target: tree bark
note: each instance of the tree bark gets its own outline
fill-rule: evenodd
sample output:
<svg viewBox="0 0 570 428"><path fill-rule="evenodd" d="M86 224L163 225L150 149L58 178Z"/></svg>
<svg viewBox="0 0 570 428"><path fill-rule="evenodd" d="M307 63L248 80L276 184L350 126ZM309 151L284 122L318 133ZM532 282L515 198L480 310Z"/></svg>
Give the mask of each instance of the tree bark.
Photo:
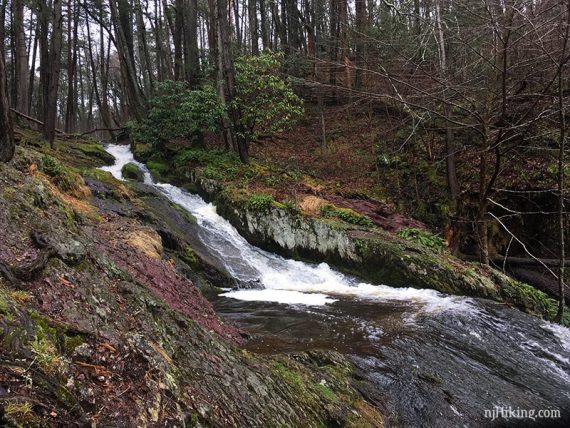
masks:
<svg viewBox="0 0 570 428"><path fill-rule="evenodd" d="M9 98L6 83L6 79L4 55L4 51L0 47L0 131L0 162L8 162L13 158L15 151L15 142L11 117ZM4 19L1 15L0 18Z"/></svg>
<svg viewBox="0 0 570 428"><path fill-rule="evenodd" d="M49 41L49 24L50 12L47 3L39 1L38 4L38 21L40 53L40 70L39 83L40 85L37 98L37 116L45 122L47 112L45 107L48 95L49 81L49 64L50 60Z"/></svg>
<svg viewBox="0 0 570 428"><path fill-rule="evenodd" d="M55 132L57 117L57 103L61 65L61 55L63 39L63 29L62 0L54 0L53 5L52 17L53 26L51 38L50 59L50 63L48 77L49 84L45 106L45 121L44 136L52 148L54 148Z"/></svg>
<svg viewBox="0 0 570 428"><path fill-rule="evenodd" d="M76 73L77 57L78 16L77 15L77 8L72 8L72 0L68 0L68 26L67 31L68 37L67 44L68 48L67 57L67 81L68 85L67 92L65 123L64 129L66 133L71 133L75 131L76 121L77 116L76 111L76 91L77 85L75 77Z"/></svg>
<svg viewBox="0 0 570 428"><path fill-rule="evenodd" d="M260 17L261 31L262 46L264 50L270 49L269 29L268 27L267 12L265 0L259 0Z"/></svg>
<svg viewBox="0 0 570 428"><path fill-rule="evenodd" d="M365 64L365 47L366 45L364 37L367 29L366 8L366 0L355 0L356 18L356 29L357 33L355 36L356 40L355 59L355 64L356 68L355 73L355 80L354 85L355 89L361 89L363 82L363 74L362 69Z"/></svg>
<svg viewBox="0 0 570 428"><path fill-rule="evenodd" d="M16 108L25 113L28 113L28 57L26 45L26 36L24 26L24 0L13 0L13 28L15 39L15 71L16 97L15 104Z"/></svg>
<svg viewBox="0 0 570 428"><path fill-rule="evenodd" d="M257 7L256 0L248 0L248 12L249 28L251 43L251 52L253 56L259 53L258 32L257 11Z"/></svg>
<svg viewBox="0 0 570 428"><path fill-rule="evenodd" d="M199 56L197 38L197 0L185 0L183 12L184 16L184 66L185 80L189 83L191 87L195 87L198 83L199 65Z"/></svg>

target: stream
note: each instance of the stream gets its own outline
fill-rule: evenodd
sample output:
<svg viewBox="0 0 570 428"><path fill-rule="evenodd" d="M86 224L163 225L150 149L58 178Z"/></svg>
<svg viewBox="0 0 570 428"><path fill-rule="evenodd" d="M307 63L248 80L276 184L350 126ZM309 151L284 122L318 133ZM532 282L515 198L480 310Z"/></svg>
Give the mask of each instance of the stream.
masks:
<svg viewBox="0 0 570 428"><path fill-rule="evenodd" d="M337 272L326 264L311 264L284 258L250 245L231 224L217 214L215 206L198 197L170 184L154 182L145 166L135 161L128 145L109 145L106 150L116 158L115 165L102 168L121 180L121 168L130 161L145 170L145 183L159 190L162 195L192 213L200 226L198 238L235 279L238 287L226 290L212 300L217 312L253 336L246 348L255 352L268 353L303 351L315 349L336 350L350 358L362 380L361 393L385 414L393 426L431 427L486 426L570 426L570 330L490 301L441 294L433 290L391 287L387 285L364 283L353 277ZM561 412L561 418L542 418L541 410ZM531 418L516 418L534 412Z"/></svg>

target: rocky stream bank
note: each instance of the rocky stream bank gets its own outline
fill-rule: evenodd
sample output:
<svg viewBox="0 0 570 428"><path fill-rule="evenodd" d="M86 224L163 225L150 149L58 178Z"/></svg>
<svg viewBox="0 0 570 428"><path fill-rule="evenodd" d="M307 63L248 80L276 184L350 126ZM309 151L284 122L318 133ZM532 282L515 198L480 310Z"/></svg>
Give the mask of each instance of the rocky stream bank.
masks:
<svg viewBox="0 0 570 428"><path fill-rule="evenodd" d="M198 243L192 241L193 218L143 185L120 182L95 167L112 162L97 145L83 141L59 141L55 152L27 134L21 134L16 158L9 164L0 166L0 228L2 235L0 246L0 425L15 426L260 426L384 426L384 415L356 392L361 381L346 358L334 352L315 351L270 357L252 354L239 347L245 338L239 330L221 320L196 286L209 289L228 280L222 269L210 262Z"/></svg>

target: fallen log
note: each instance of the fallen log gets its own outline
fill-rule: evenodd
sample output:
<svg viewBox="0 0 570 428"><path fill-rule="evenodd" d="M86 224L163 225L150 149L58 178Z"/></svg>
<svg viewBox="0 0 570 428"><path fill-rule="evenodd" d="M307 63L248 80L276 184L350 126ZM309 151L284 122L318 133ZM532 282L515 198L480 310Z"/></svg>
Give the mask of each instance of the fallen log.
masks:
<svg viewBox="0 0 570 428"><path fill-rule="evenodd" d="M18 111L12 108L10 110L15 114L25 119L41 126L45 126L44 122ZM69 135L66 133L56 128L56 130L55 128L56 133L63 135Z"/></svg>

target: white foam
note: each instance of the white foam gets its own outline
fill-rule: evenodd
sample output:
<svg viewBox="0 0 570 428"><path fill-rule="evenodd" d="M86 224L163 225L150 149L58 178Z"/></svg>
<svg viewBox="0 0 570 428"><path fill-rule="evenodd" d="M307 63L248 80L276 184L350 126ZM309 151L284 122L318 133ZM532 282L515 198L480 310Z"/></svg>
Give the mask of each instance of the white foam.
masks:
<svg viewBox="0 0 570 428"><path fill-rule="evenodd" d="M551 332L559 341L561 345L565 350L570 352L570 329L563 326L559 324L552 323L545 320L542 327L546 330Z"/></svg>
<svg viewBox="0 0 570 428"><path fill-rule="evenodd" d="M116 178L123 181L122 172L123 166L129 163L133 163L143 170L144 174L144 182L148 184L152 184L152 180L149 172L144 164L140 163L134 159L134 156L128 145L110 145L106 147L107 152L111 154L115 157L115 161L114 165L102 167L101 170L109 172Z"/></svg>
<svg viewBox="0 0 570 428"><path fill-rule="evenodd" d="M324 294L318 293L302 293L297 291L265 289L259 290L237 290L220 294L222 296L244 301L260 301L271 302L294 305L321 306L335 302L336 300Z"/></svg>

